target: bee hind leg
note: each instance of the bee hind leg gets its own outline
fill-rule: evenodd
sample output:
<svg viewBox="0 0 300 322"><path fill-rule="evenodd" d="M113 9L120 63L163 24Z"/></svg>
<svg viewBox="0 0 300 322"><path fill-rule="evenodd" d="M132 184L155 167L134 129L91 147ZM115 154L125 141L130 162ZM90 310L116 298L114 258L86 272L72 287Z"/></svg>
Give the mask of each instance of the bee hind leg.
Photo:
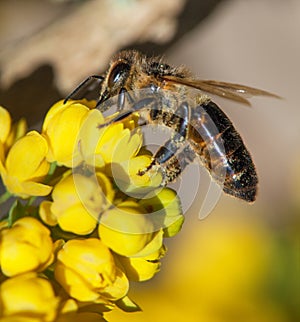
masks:
<svg viewBox="0 0 300 322"><path fill-rule="evenodd" d="M176 180L176 179L184 170L189 164L193 162L196 156L195 152L191 149L190 145L188 145L183 149L177 154L176 154L166 162L163 166L163 180L161 184L163 186Z"/></svg>

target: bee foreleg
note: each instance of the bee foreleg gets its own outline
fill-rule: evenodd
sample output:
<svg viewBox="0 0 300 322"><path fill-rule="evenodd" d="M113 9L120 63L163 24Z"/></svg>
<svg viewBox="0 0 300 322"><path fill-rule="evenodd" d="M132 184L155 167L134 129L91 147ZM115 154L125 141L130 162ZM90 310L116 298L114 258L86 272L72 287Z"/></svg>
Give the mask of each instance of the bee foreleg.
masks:
<svg viewBox="0 0 300 322"><path fill-rule="evenodd" d="M117 102L117 109L118 111L122 111L123 110L125 106L125 101L127 96L129 103L133 104L134 101L133 100L131 96L127 90L123 87L122 87L119 92Z"/></svg>
<svg viewBox="0 0 300 322"><path fill-rule="evenodd" d="M97 128L100 129L111 124L122 121L123 120L130 116L130 115L136 111L147 109L145 108L155 101L155 98L151 97L147 97L143 99L134 104L130 109L122 112L123 106L119 111L120 113L116 116L108 121L102 124L99 124ZM119 96L127 94L130 95L126 91L122 91L122 92ZM131 96L127 96L131 99L132 99ZM118 96L118 101L119 101L119 97ZM121 100L123 100L123 98L120 99Z"/></svg>
<svg viewBox="0 0 300 322"><path fill-rule="evenodd" d="M117 106L117 110L120 111L124 109L125 103L125 96L126 92L127 92L125 88L121 88L118 95Z"/></svg>

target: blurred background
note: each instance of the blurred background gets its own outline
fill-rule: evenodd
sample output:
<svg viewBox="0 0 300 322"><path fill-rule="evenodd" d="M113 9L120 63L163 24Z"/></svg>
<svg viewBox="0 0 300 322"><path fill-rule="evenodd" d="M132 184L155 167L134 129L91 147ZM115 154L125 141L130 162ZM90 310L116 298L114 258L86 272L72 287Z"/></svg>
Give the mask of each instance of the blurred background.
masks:
<svg viewBox="0 0 300 322"><path fill-rule="evenodd" d="M203 220L198 219L201 197L195 199L186 213L186 221L179 235L167 242L168 252L163 261L161 271L152 281L131 285L130 295L144 310L139 313L126 313L116 310L106 315L109 321L203 321L208 322L239 321L280 322L300 320L300 218L300 112L298 95L300 87L300 0L107 0L73 1L0 0L0 103L10 111L15 120L25 116L31 128L37 128L49 107L72 90L79 82L89 75L103 73L112 55L120 49L134 48L150 55L163 54L168 61L175 65L185 64L199 78L220 80L250 85L277 93L283 99L253 98L251 108L218 98L214 99L232 120L249 148L256 164L260 182L258 199L252 206L224 195L209 216ZM192 186L193 175L186 179Z"/></svg>

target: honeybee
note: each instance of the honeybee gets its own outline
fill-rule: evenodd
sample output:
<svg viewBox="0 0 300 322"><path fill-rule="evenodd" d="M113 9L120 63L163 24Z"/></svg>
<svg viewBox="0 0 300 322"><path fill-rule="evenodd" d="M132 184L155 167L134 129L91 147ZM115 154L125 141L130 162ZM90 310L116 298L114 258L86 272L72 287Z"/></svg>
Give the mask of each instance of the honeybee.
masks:
<svg viewBox="0 0 300 322"><path fill-rule="evenodd" d="M117 122L127 117L134 112L147 112L147 122L164 125L174 130L174 134L154 155L151 164L145 169L141 169L139 173L141 176L155 166L161 168L164 177L163 182L165 184L174 181L187 165L191 163L198 156L215 181L222 186L224 192L228 194L248 202L252 202L256 199L258 178L252 158L241 137L227 116L203 91L235 101L246 104L250 104L244 95L253 96L261 95L277 97L277 95L258 89L238 84L209 80L200 80L193 77L189 70L182 66L174 67L166 63L159 57L149 58L133 49L120 52L113 57L105 74L101 75L93 75L84 80L65 100L66 101L87 91L92 86L99 84L100 91L97 105L102 112L109 107L104 103L112 97L117 96L117 107L120 113L112 122ZM148 94L142 98L135 93L145 89ZM191 89L198 90L196 95L189 100ZM215 127L208 126L210 121ZM188 141L188 145L183 144Z"/></svg>

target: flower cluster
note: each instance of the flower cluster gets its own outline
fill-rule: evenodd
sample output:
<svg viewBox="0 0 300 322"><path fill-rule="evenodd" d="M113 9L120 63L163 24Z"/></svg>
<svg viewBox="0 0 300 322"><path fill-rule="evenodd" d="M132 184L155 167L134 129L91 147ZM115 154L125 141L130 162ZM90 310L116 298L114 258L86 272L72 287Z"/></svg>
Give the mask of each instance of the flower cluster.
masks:
<svg viewBox="0 0 300 322"><path fill-rule="evenodd" d="M136 311L140 309L128 296L130 281L140 282L151 279L160 269L160 260L166 252L163 237L172 237L180 230L183 220L180 202L174 190L161 186L162 175L157 168L140 175L138 170L147 168L152 159L151 153L143 148L143 135L138 124L139 114L134 114L119 122L109 122L112 117L104 117L95 107L95 101L82 101L57 102L49 111L44 120L41 133L34 131L27 132L25 120L12 124L10 114L0 106L0 174L6 191L0 198L1 204L9 198L13 201L10 209L0 222L0 321L81 321L85 319L92 321L105 321L104 314L117 306L126 311Z"/></svg>

